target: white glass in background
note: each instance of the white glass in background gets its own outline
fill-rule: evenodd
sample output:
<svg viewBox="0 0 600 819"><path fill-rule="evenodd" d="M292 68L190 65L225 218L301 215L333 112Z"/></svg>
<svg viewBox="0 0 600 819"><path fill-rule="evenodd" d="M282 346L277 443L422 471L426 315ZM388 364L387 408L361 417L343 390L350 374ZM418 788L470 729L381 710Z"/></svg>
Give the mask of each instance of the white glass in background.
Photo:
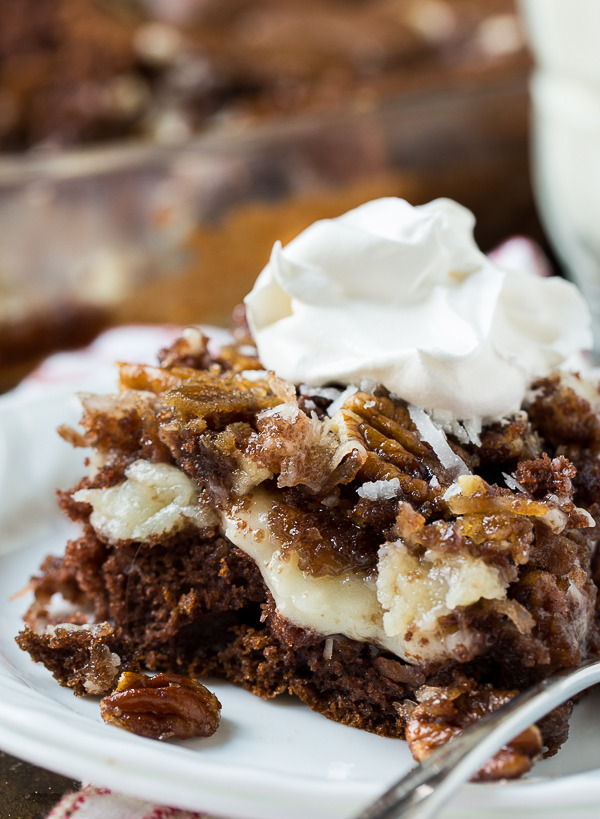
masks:
<svg viewBox="0 0 600 819"><path fill-rule="evenodd" d="M596 351L600 351L600 0L521 0L521 9L536 62L536 68L531 81L532 109L532 160L535 191L540 213L549 237L568 274L581 287L593 314Z"/></svg>

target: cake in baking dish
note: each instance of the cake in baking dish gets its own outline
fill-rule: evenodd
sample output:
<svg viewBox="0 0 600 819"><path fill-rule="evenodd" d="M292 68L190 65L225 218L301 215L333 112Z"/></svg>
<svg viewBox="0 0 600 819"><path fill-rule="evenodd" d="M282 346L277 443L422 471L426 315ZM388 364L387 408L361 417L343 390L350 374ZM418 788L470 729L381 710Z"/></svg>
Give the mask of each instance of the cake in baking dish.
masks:
<svg viewBox="0 0 600 819"><path fill-rule="evenodd" d="M187 328L155 365L120 364L118 393L109 396L83 395L82 428L60 430L74 446L91 448L88 474L71 490L58 493L62 510L82 528L61 557L48 557L34 581L35 599L18 642L79 694L111 692L121 671L139 665L148 670L227 679L264 698L290 692L328 718L387 736L406 738L417 760L538 679L598 653L596 544L600 475L600 397L596 386L568 364L591 341L586 306L574 287L561 279L502 269L480 252L472 240L472 214L445 199L415 208L398 199L375 200L337 219L318 222L285 247L278 245L246 301L246 318L238 317L232 345L216 349L198 328ZM553 753L566 738L569 706L563 706L497 755L479 774L484 778L519 776L542 752ZM48 605L57 592L76 607L65 623L52 616Z"/></svg>
<svg viewBox="0 0 600 819"><path fill-rule="evenodd" d="M204 130L234 131L253 122L303 112L321 112L346 106L364 109L391 95L443 87L451 93L475 80L493 86L498 77L524 79L529 60L513 0L489 0L485 5L471 0L306 0L301 4L286 0L75 0L1 0L3 24L0 39L0 153L40 148L52 150L140 137L160 143L180 142Z"/></svg>
<svg viewBox="0 0 600 819"><path fill-rule="evenodd" d="M198 318L222 324L249 287L275 237L290 236L321 216L336 215L369 197L393 194L426 201L436 191L464 200L480 214L480 240L489 247L526 220L535 228L527 165L527 78L530 62L513 0L311 0L69 0L0 0L0 290L5 310L0 313L0 389L14 387L46 354L88 343L100 329L125 321L191 322ZM197 283L227 269L226 283L208 303ZM26 179L44 177L43 191L32 195ZM196 297L180 300L172 294L191 286ZM249 257L240 233L254 236ZM143 280L135 299L128 295Z"/></svg>

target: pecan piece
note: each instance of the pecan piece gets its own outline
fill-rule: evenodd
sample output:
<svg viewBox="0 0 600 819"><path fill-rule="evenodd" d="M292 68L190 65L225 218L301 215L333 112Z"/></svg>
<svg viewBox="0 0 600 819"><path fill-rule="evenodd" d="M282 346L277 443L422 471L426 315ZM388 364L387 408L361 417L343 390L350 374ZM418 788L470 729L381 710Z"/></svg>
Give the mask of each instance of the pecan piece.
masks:
<svg viewBox="0 0 600 819"><path fill-rule="evenodd" d="M162 740L173 738L209 737L216 732L219 722L221 705L217 698L201 683L191 678L168 673L158 674L152 677L136 673L123 673L114 693L103 698L100 705L102 718L109 723L144 737Z"/></svg>
<svg viewBox="0 0 600 819"><path fill-rule="evenodd" d="M448 742L477 720L500 707L515 696L519 692L495 689L488 685L477 686L473 681L465 678L447 687L423 686L417 693L418 704L407 714L406 737L414 758L419 762L426 758L432 751ZM516 778L527 772L533 763L541 754L543 742L539 727L532 725L497 752L472 779L487 781Z"/></svg>

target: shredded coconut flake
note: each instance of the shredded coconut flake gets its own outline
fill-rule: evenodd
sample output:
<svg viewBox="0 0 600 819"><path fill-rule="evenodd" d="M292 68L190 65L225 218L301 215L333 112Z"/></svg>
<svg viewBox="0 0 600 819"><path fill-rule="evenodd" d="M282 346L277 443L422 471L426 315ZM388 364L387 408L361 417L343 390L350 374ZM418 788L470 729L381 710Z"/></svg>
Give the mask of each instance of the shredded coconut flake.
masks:
<svg viewBox="0 0 600 819"><path fill-rule="evenodd" d="M512 490L521 492L527 494L524 488L514 477L507 473L502 473L505 482L507 487Z"/></svg>
<svg viewBox="0 0 600 819"><path fill-rule="evenodd" d="M398 477L387 480L381 480L370 482L366 482L357 489L357 494L362 498L374 501L392 499L397 497L400 492L400 482Z"/></svg>
<svg viewBox="0 0 600 819"><path fill-rule="evenodd" d="M324 660L331 660L333 652L333 644L334 642L333 637L327 637L324 644L323 655Z"/></svg>
<svg viewBox="0 0 600 819"><path fill-rule="evenodd" d="M472 443L478 446L481 445L480 435L482 428L482 419L478 417L468 418L461 421L457 420L449 410L432 410L430 415L434 424L440 428L447 435L453 435L460 443L465 444Z"/></svg>
<svg viewBox="0 0 600 819"><path fill-rule="evenodd" d="M358 391L356 386L351 385L346 388L332 403L327 410L329 417L333 417L333 416L338 410L342 408L347 399Z"/></svg>
<svg viewBox="0 0 600 819"><path fill-rule="evenodd" d="M448 442L444 431L437 426L429 415L421 408L409 404L408 409L410 417L420 434L422 439L431 445L435 453L439 459L443 467L447 469L454 475L470 474L470 471L464 462L451 448Z"/></svg>
<svg viewBox="0 0 600 819"><path fill-rule="evenodd" d="M332 387L321 387L319 388L311 386L307 384L301 384L298 389L300 394L323 398L323 399L333 401L339 397L342 391L338 388Z"/></svg>
<svg viewBox="0 0 600 819"><path fill-rule="evenodd" d="M481 446L481 439L480 437L482 429L482 419L477 417L476 417L463 420L463 425L470 441L477 446Z"/></svg>

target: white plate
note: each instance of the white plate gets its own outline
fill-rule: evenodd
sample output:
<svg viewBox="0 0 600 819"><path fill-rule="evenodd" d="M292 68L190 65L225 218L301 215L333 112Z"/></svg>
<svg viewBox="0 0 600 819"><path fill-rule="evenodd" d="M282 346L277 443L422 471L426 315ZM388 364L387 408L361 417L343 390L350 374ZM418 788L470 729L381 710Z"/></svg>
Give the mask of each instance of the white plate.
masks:
<svg viewBox="0 0 600 819"><path fill-rule="evenodd" d="M26 582L48 552L60 553L74 529L55 512L54 487L67 486L81 473L82 452L72 451L53 431L59 423L77 421L79 410L72 387L53 386L0 398L0 745L9 752L60 773L135 796L188 809L204 810L240 819L326 819L350 817L413 764L403 742L381 738L331 722L290 698L265 702L224 683L212 685L223 705L223 722L217 734L208 740L164 744L140 738L102 723L97 699L78 699L57 684L45 669L35 664L13 642L29 600L28 594L10 599ZM448 818L487 816L536 817L597 816L600 809L600 749L596 727L600 698L592 695L577 707L569 741L557 757L538 764L530 781L508 784L466 785L441 815Z"/></svg>

